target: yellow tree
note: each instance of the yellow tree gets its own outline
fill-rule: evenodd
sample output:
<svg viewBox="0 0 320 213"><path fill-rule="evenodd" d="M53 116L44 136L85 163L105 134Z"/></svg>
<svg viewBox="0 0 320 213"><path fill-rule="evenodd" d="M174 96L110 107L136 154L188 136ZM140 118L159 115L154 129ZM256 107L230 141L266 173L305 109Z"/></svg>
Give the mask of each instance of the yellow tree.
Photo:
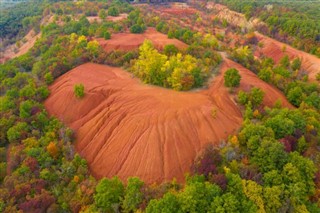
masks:
<svg viewBox="0 0 320 213"><path fill-rule="evenodd" d="M58 150L59 152L58 148L54 142L50 142L46 148L47 148L47 150L52 157L56 158L58 155Z"/></svg>
<svg viewBox="0 0 320 213"><path fill-rule="evenodd" d="M140 46L139 51L139 57L133 67L133 71L135 75L142 79L145 83L149 83L161 86L165 86L166 75L167 74L162 72L161 67L165 64L167 60L167 56L159 53L153 46L153 45L150 40L145 40L143 44Z"/></svg>

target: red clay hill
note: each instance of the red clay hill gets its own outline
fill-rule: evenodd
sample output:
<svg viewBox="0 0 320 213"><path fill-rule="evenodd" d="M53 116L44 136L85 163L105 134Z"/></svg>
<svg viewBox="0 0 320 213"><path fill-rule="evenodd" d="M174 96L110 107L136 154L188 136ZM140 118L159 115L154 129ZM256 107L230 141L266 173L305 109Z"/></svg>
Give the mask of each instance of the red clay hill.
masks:
<svg viewBox="0 0 320 213"><path fill-rule="evenodd" d="M317 73L320 73L320 59L315 56L302 51L296 49L288 45L266 36L261 34L257 32L255 32L256 35L259 41L263 43L263 47L256 52L255 54L259 57L261 54L270 57L277 63L278 63L283 56L288 55L291 60L295 58L300 58L302 63L301 66L302 69L307 72L309 76L309 80L314 81L316 80L316 77Z"/></svg>
<svg viewBox="0 0 320 213"><path fill-rule="evenodd" d="M92 63L87 63L70 71L56 80L54 84L50 87L51 93L50 97L46 100L45 105L50 114L55 115L76 131L76 149L82 156L88 160L90 170L95 177L99 178L105 176L110 177L117 175L124 180L131 176L138 176L147 183L167 181L175 177L179 181L183 181L184 174L188 172L194 159L208 143L217 145L240 127L243 119L239 108L228 91L223 85L223 75L217 76L208 89L195 92L180 92L143 84L129 73L121 69ZM281 99L284 106L291 107L282 94L276 89L260 80L250 71L231 61L226 59L222 66L222 73L231 66L239 69L242 76L240 88L244 89L254 86L260 87L267 93L264 104L269 105L274 103L277 99ZM83 83L85 87L85 97L80 100L75 98L73 90L74 84ZM216 116L212 116L212 111L216 111Z"/></svg>
<svg viewBox="0 0 320 213"><path fill-rule="evenodd" d="M100 38L96 39L103 48L108 52L115 50L124 51L130 51L136 49L138 49L140 45L144 42L145 39L151 40L156 49L163 49L166 45L170 44L174 44L177 48L182 49L188 48L186 44L176 39L169 39L168 36L157 31L153 28L148 28L144 33L140 34L136 34L125 32L127 33L118 33L112 34L111 39L107 40Z"/></svg>

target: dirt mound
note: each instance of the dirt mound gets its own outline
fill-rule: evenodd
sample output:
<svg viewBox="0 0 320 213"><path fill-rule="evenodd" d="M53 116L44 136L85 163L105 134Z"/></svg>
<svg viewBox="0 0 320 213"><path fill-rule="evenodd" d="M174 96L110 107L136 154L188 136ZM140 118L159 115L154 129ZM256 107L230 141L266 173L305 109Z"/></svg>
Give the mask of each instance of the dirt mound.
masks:
<svg viewBox="0 0 320 213"><path fill-rule="evenodd" d="M159 49L163 49L165 45L172 44L176 46L181 49L187 48L186 44L176 39L169 39L166 35L161 33L157 31L153 28L148 28L143 34L123 33L112 34L111 38L110 40L106 40L101 38L96 39L102 47L108 52L115 50L126 51L128 51L136 49L143 43L145 39L151 40L156 48Z"/></svg>
<svg viewBox="0 0 320 213"><path fill-rule="evenodd" d="M1 54L0 59L0 63L4 63L6 61L15 57L21 56L29 51L29 49L33 47L37 39L41 37L41 33L37 34L33 31L35 30L32 30L20 41L21 45L19 48L14 44L6 48L6 50L2 53ZM21 41L25 40L26 42L24 43Z"/></svg>
<svg viewBox="0 0 320 213"><path fill-rule="evenodd" d="M50 114L55 115L76 131L76 150L88 160L89 166L93 175L99 178L105 176L110 177L117 175L124 180L130 176L138 176L147 183L160 182L170 180L175 177L178 181L182 181L185 173L188 172L195 157L209 143L217 145L240 127L242 120L241 112L228 91L223 85L223 76L219 75L212 83L209 89L198 92L180 92L142 84L138 79L134 78L127 72L117 68L89 63L76 68L57 79L54 84L50 87L51 93L50 97L46 100L45 105ZM284 105L290 106L277 90L256 78L253 73L228 60L222 66L223 73L228 67L234 66L240 69L243 79L241 83L242 89L251 85L259 86L268 93L265 100L266 104L273 104L278 98L283 99ZM78 83L84 83L86 95L80 101L74 97L73 86Z"/></svg>
<svg viewBox="0 0 320 213"><path fill-rule="evenodd" d="M320 73L320 58L317 58L317 57L302 51L296 49L288 45L263 35L257 32L255 32L257 37L259 41L263 43L263 47L258 49L255 54L256 56L260 56L261 54L272 58L277 64L283 56L288 55L291 60L295 58L300 58L302 62L302 64L301 68L307 72L309 76L309 80L314 81L315 81L317 73Z"/></svg>

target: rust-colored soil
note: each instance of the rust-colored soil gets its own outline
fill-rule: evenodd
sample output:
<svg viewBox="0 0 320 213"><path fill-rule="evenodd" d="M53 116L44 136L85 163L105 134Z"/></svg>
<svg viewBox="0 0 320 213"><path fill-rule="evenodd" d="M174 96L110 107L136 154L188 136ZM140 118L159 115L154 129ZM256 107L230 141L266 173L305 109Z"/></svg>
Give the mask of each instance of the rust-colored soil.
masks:
<svg viewBox="0 0 320 213"><path fill-rule="evenodd" d="M217 76L208 89L197 92L180 92L142 84L138 79L132 77L129 73L118 68L88 63L76 68L57 79L54 84L50 86L51 96L46 100L45 105L50 114L55 115L76 131L76 150L88 160L90 169L94 176L99 178L105 176L110 177L117 175L124 180L130 176L138 176L147 183L160 182L170 180L175 177L178 181L182 181L185 173L188 172L193 160L207 143L218 144L239 128L242 122L242 117L239 108L228 91L223 85L223 75ZM233 62L227 60L222 66L222 72L231 67L239 67L242 77L241 88L246 88L252 85L261 87L267 94L264 103L269 105L274 103L278 98L282 99L285 106L290 106L284 98L276 89L261 81L252 73ZM85 87L85 97L79 101L74 95L73 86L79 83L83 83ZM212 110L216 110L216 116L212 116Z"/></svg>
<svg viewBox="0 0 320 213"><path fill-rule="evenodd" d="M257 32L255 32L257 37L259 41L263 43L263 47L258 49L255 54L257 55L255 56L261 56L261 54L272 58L277 64L283 56L288 55L290 59L299 58L302 60L302 64L301 68L307 72L309 76L309 80L314 81L316 78L317 73L320 73L320 58L317 58L317 57L302 51L296 49L288 45L268 37L261 34ZM283 53L283 48L285 45L285 50Z"/></svg>
<svg viewBox="0 0 320 213"><path fill-rule="evenodd" d="M107 20L117 22L115 21L120 21L126 19L128 16L128 14L124 13L122 14L118 14L120 15L115 17L113 16L109 16L108 15Z"/></svg>
<svg viewBox="0 0 320 213"><path fill-rule="evenodd" d="M257 87L263 90L265 94L264 100L263 101L263 105L268 106L272 106L276 102L274 101L280 100L282 104L283 107L292 108L294 107L287 101L285 96L276 88L266 83L260 79L252 72L241 65L229 59L225 58L221 68L222 74L216 79L219 79L219 82L212 83L210 88L208 89L211 91L211 95L213 96L217 96L216 91L220 89L221 91L221 89L225 90L225 87L223 85L224 81L223 80L223 76L222 76L225 71L230 68L235 68L240 71L239 72L241 76L240 86L237 89L236 93L241 90L247 91L253 87Z"/></svg>
<svg viewBox="0 0 320 213"><path fill-rule="evenodd" d="M196 13L196 10L195 10L191 8L165 8L167 9L162 9L161 12L166 13L172 14L175 15L191 15Z"/></svg>
<svg viewBox="0 0 320 213"><path fill-rule="evenodd" d="M32 48L35 43L37 39L41 37L41 33L35 35L35 33L32 29L24 38L26 41L24 44L21 40L21 47L17 49L17 51L15 54L14 50L16 46L15 44L14 44L10 46L2 53L1 54L0 59L0 63L3 63L8 60L22 55L28 52L29 49Z"/></svg>
<svg viewBox="0 0 320 213"><path fill-rule="evenodd" d="M106 40L101 38L96 39L104 49L108 52L115 50L126 51L128 51L136 49L143 43L145 39L151 40L152 41L154 46L158 49L163 49L165 45L172 44L176 46L181 49L187 48L186 44L176 39L169 39L166 35L156 31L154 28L149 28L142 34L122 33L112 34L111 38L110 40Z"/></svg>
<svg viewBox="0 0 320 213"><path fill-rule="evenodd" d="M127 18L128 14L124 13L120 14L118 14L120 15L115 17L113 16L107 16L106 20L115 22L123 20ZM95 22L95 21L99 23L103 22L102 21L102 19L98 16L87 16L88 21L91 23Z"/></svg>
<svg viewBox="0 0 320 213"><path fill-rule="evenodd" d="M161 13L165 13L173 15L182 16L192 15L198 12L197 11L197 10L191 7L185 3L173 3L169 5L171 6L169 7L159 7L155 9Z"/></svg>

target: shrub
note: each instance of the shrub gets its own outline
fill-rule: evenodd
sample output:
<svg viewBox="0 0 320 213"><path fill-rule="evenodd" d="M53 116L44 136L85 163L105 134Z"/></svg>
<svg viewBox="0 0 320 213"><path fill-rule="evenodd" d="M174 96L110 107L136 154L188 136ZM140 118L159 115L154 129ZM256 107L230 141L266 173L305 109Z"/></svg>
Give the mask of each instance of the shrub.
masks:
<svg viewBox="0 0 320 213"><path fill-rule="evenodd" d="M299 58L295 58L297 59L294 59L291 65L291 67L293 71L298 70L301 68L301 60Z"/></svg>
<svg viewBox="0 0 320 213"><path fill-rule="evenodd" d="M140 25L136 24L132 26L131 25L130 32L133 33L138 34L143 32L143 29Z"/></svg>
<svg viewBox="0 0 320 213"><path fill-rule="evenodd" d="M106 31L105 31L103 35L104 39L108 40L109 38L110 40L111 36L110 32Z"/></svg>
<svg viewBox="0 0 320 213"><path fill-rule="evenodd" d="M52 75L51 72L49 72L45 74L44 76L45 82L48 84L46 85L50 85L53 81L54 80Z"/></svg>
<svg viewBox="0 0 320 213"><path fill-rule="evenodd" d="M246 105L250 101L253 107L257 107L262 103L264 96L264 92L259 88L253 88L248 92L240 91L238 94L238 100L241 105Z"/></svg>
<svg viewBox="0 0 320 213"><path fill-rule="evenodd" d="M82 84L78 84L74 86L74 91L75 95L77 98L81 98L84 97L85 93L84 92L84 85Z"/></svg>
<svg viewBox="0 0 320 213"><path fill-rule="evenodd" d="M108 15L113 16L119 16L119 10L118 9L114 7L110 7L108 10Z"/></svg>
<svg viewBox="0 0 320 213"><path fill-rule="evenodd" d="M230 68L232 69L229 69L225 72L224 77L224 85L227 87L238 87L240 84L241 77L238 70L234 68Z"/></svg>
<svg viewBox="0 0 320 213"><path fill-rule="evenodd" d="M175 45L171 44L169 44L164 47L164 52L167 56L176 55L178 53L178 49Z"/></svg>
<svg viewBox="0 0 320 213"><path fill-rule="evenodd" d="M99 12L98 16L102 19L105 19L106 17L106 11L103 9L102 8Z"/></svg>

